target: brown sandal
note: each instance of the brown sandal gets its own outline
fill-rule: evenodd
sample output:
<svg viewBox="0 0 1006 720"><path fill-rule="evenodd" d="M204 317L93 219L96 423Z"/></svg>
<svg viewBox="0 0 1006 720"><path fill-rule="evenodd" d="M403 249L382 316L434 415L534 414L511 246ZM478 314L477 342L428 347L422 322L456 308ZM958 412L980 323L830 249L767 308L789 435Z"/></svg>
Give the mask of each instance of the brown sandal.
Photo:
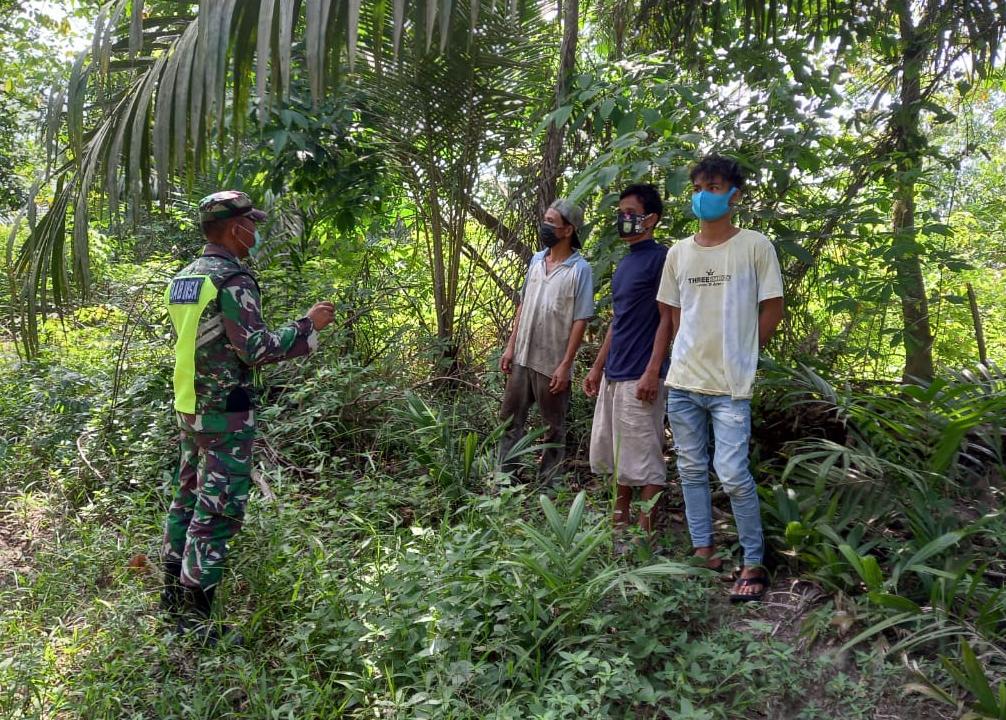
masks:
<svg viewBox="0 0 1006 720"><path fill-rule="evenodd" d="M736 581L736 587L741 588L753 586L759 586L756 591L749 593L741 593L734 591L730 593L730 603L760 602L764 597L768 589L769 583L769 577L767 571L763 568L759 568L759 573L751 577L738 577Z"/></svg>

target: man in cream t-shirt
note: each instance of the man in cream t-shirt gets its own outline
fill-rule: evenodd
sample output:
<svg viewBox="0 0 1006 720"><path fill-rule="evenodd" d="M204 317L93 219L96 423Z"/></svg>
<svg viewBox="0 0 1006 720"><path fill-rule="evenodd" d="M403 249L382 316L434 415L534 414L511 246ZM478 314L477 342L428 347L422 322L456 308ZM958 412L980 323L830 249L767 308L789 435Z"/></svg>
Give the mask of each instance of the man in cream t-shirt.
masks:
<svg viewBox="0 0 1006 720"><path fill-rule="evenodd" d="M670 367L665 382L668 387L667 412L674 437L689 532L695 552L712 570L722 568L723 559L715 555L708 467L708 430L711 419L715 448L713 463L717 475L730 500L744 556L743 569L730 594L734 603L762 599L769 579L763 566L764 544L758 495L748 464L751 418L750 404L760 348L769 342L783 316L783 286L774 245L762 234L732 225L732 210L742 194L745 179L736 161L712 154L693 167L690 174L693 185L692 209L700 221L700 232L673 245L666 258L657 300L671 308L674 337Z"/></svg>

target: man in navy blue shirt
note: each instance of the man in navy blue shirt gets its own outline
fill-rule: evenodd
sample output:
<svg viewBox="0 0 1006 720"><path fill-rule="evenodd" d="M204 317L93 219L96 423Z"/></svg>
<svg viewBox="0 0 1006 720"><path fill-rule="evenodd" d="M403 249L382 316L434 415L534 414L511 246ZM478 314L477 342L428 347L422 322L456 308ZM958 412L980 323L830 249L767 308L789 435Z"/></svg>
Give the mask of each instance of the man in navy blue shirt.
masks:
<svg viewBox="0 0 1006 720"><path fill-rule="evenodd" d="M672 331L670 308L657 304L656 297L668 248L654 241L653 232L663 213L663 205L656 187L637 183L626 188L619 197L617 224L619 234L629 245L629 251L616 268L612 281L613 319L596 360L582 385L587 396L597 396L590 445L591 471L601 474L613 473L616 481L617 493L613 522L617 531L628 525L634 487L641 487L641 499L645 502L654 498L666 485L666 468L663 453L663 417L666 394L663 379L667 369L667 353ZM651 513L643 512L638 521L645 532L652 531Z"/></svg>

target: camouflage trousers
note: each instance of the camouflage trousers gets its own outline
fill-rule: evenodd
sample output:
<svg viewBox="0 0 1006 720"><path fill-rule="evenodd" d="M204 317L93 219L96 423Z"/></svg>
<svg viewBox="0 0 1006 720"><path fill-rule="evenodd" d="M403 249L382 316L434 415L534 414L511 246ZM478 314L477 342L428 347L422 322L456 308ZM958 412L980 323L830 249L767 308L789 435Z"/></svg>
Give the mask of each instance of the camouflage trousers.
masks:
<svg viewBox="0 0 1006 720"><path fill-rule="evenodd" d="M165 563L181 563L181 581L183 585L208 589L220 583L229 542L241 529L250 488L252 451L256 428L252 425L233 432L196 432L183 428L180 434L181 458L173 487L174 495L169 509L165 528L162 558Z"/></svg>

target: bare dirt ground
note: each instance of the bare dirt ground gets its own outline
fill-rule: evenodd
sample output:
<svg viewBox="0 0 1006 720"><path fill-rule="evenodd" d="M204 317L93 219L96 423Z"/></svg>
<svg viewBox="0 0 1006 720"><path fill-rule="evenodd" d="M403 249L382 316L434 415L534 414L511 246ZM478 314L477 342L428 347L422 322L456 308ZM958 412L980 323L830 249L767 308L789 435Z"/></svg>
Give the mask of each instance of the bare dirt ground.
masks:
<svg viewBox="0 0 1006 720"><path fill-rule="evenodd" d="M878 677L875 667L860 667L853 652L842 652L840 647L862 627L853 625L853 619L823 592L812 584L777 573L763 603L753 605L739 613L724 600L723 616L729 625L781 641L795 648L800 658L809 665L826 659L820 683L805 688L799 702L789 707L778 707L763 717L767 720L794 720L808 718L808 708L819 708L819 718L857 717L866 720L950 720L956 717L948 708L917 695L905 695L904 685L913 680L907 669L900 673L897 658L888 658L886 677ZM853 695L857 688L872 688L855 702L860 714L848 715L836 701L834 688L829 692L828 685L834 682L844 683ZM817 634L807 629L825 623L825 631ZM818 617L810 617L817 611Z"/></svg>
<svg viewBox="0 0 1006 720"><path fill-rule="evenodd" d="M34 557L41 547L54 541L54 535L58 520L47 497L31 494L13 494L0 492L0 587L15 584L17 576L30 575L33 571Z"/></svg>

